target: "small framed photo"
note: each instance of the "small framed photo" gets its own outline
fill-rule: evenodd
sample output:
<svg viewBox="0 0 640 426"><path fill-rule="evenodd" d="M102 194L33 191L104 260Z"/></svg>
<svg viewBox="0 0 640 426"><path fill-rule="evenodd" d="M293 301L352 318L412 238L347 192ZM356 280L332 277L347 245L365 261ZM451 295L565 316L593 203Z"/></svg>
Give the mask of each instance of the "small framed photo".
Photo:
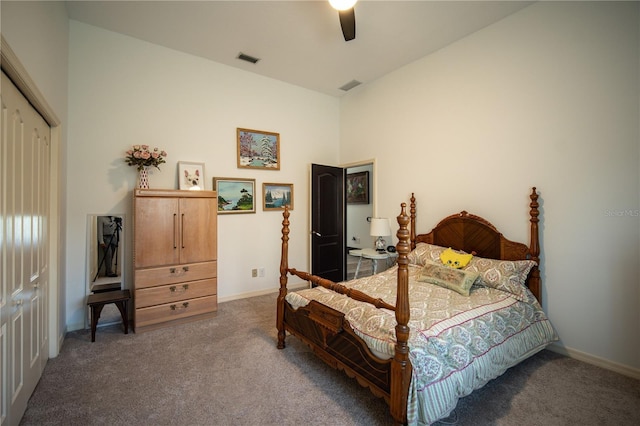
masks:
<svg viewBox="0 0 640 426"><path fill-rule="evenodd" d="M369 171L364 171L362 172L347 174L346 193L347 204L369 204Z"/></svg>
<svg viewBox="0 0 640 426"><path fill-rule="evenodd" d="M178 170L178 181L179 183L178 188L181 190L205 190L204 163L190 162L179 161L177 166Z"/></svg>
<svg viewBox="0 0 640 426"><path fill-rule="evenodd" d="M280 170L280 138L279 133L275 133L241 128L237 128L237 168L244 168L274 170Z"/></svg>
<svg viewBox="0 0 640 426"><path fill-rule="evenodd" d="M217 191L218 203L218 214L251 213L256 213L255 200L255 179L231 178L219 178L213 178L213 189Z"/></svg>
<svg viewBox="0 0 640 426"><path fill-rule="evenodd" d="M289 210L293 210L293 184L285 183L263 183L263 211L275 210L282 211L282 209L285 205L289 205Z"/></svg>

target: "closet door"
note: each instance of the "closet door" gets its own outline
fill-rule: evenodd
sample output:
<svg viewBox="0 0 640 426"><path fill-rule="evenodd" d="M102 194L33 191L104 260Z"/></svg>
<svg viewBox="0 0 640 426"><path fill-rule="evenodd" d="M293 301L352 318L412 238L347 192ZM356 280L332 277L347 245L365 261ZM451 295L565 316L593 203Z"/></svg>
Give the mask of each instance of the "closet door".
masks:
<svg viewBox="0 0 640 426"><path fill-rule="evenodd" d="M0 352L2 359L0 363L0 424L17 424L25 411L28 400L38 382L47 359L47 344L48 314L46 310L48 295L48 237L49 204L48 179L50 156L50 129L46 122L27 101L3 72L0 88L2 131L0 153L1 178L0 251L1 272L0 299Z"/></svg>

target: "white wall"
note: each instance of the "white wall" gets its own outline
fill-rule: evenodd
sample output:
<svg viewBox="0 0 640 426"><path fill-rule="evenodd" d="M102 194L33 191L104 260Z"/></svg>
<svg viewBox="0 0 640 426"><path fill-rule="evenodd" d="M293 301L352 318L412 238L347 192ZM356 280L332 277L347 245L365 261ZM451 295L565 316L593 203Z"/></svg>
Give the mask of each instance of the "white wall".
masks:
<svg viewBox="0 0 640 426"><path fill-rule="evenodd" d="M64 3L57 1L30 1L1 1L1 32L30 75L47 101L61 120L66 117L67 99L68 20Z"/></svg>
<svg viewBox="0 0 640 426"><path fill-rule="evenodd" d="M418 202L418 229L429 231L441 217L464 209L489 219L511 239L528 241L528 196L531 186L537 186L541 198L542 268L544 305L561 338L560 345L578 355L582 353L640 371L640 317L639 118L639 3L540 2L379 80L353 90L341 101L341 162L349 162L360 156L362 139L367 141L371 156L377 158L379 216L396 217L400 204L415 190Z"/></svg>
<svg viewBox="0 0 640 426"><path fill-rule="evenodd" d="M86 217L90 213L125 213L131 224L132 191L136 184L137 171L124 163L125 151L135 144L148 144L168 151L167 163L150 175L150 187L177 189L177 161L205 162L206 189L212 189L212 177L256 178L256 194L262 196L262 182L294 183L295 206L291 219L290 260L297 265L307 265L307 234L299 231L308 227L308 179L310 163L337 164L339 103L338 99L94 27L72 20L70 24L70 57L68 183L68 274L67 321L71 330L84 325ZM264 212L258 200L256 214L222 215L218 217L218 296L221 300L278 288L282 214L272 211ZM236 127L249 128L281 133L281 167L279 171L237 169ZM265 268L265 278L251 278L251 268ZM130 261L125 272L125 279L132 284L132 266ZM126 259L131 259L131 231L126 240L128 246Z"/></svg>

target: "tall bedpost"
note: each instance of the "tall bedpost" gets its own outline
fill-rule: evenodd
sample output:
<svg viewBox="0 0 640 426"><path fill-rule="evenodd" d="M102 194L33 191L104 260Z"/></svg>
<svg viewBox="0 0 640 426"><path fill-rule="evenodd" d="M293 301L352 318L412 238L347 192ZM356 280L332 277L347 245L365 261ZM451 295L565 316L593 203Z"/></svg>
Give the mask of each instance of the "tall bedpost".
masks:
<svg viewBox="0 0 640 426"><path fill-rule="evenodd" d="M535 187L533 187L530 197L531 201L530 206L530 248L531 260L535 261L538 266L533 268L529 281L529 287L531 291L542 304L541 295L540 260L539 229L538 222L539 224L538 195Z"/></svg>
<svg viewBox="0 0 640 426"><path fill-rule="evenodd" d="M410 251L409 232L407 228L410 220L406 213L406 203L402 203L401 212L397 219L399 225L397 250L398 256L397 260L398 268L396 309L395 313L397 324L395 329L396 335L395 353L391 368L391 389L390 408L391 414L397 423L404 425L407 421L407 401L411 375L411 365L409 359L409 349L408 345L409 333L408 321L410 317L408 275L408 255Z"/></svg>
<svg viewBox="0 0 640 426"><path fill-rule="evenodd" d="M284 316L285 298L287 294L288 253L289 230L289 218L290 214L288 205L285 205L283 213L282 230L282 239L280 270L280 285L279 294L277 300L277 321L278 339L277 348L282 350L285 346L285 338L286 334L284 326Z"/></svg>
<svg viewBox="0 0 640 426"><path fill-rule="evenodd" d="M411 250L415 249L416 243L415 244L416 234L416 199L413 192L410 200L411 204L410 205L410 234Z"/></svg>

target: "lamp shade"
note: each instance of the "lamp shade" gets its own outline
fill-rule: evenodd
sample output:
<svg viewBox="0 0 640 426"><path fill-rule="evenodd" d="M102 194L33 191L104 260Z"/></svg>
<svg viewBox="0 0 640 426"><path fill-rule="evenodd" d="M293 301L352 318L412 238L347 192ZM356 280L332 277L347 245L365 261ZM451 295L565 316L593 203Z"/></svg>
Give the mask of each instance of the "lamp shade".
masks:
<svg viewBox="0 0 640 426"><path fill-rule="evenodd" d="M388 218L371 218L370 227L370 236L387 236L391 235L391 232Z"/></svg>
<svg viewBox="0 0 640 426"><path fill-rule="evenodd" d="M342 11L349 9L350 9L354 6L357 1L358 0L329 0L329 2L333 8L337 10Z"/></svg>

